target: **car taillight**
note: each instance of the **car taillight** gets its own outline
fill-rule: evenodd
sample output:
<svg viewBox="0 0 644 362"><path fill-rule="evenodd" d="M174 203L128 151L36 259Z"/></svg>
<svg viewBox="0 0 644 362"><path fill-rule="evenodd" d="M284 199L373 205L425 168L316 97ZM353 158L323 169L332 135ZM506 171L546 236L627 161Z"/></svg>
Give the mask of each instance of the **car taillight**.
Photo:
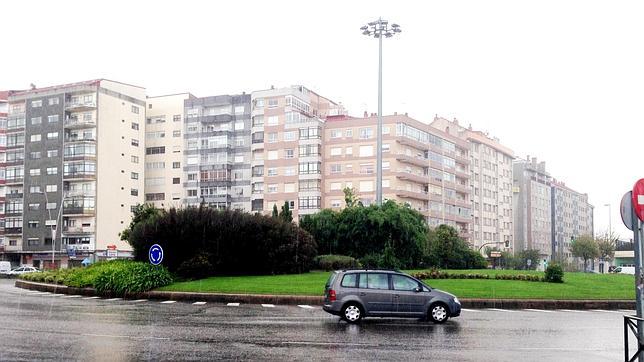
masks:
<svg viewBox="0 0 644 362"><path fill-rule="evenodd" d="M336 301L336 294L335 290L331 289L329 291L329 301L332 302Z"/></svg>

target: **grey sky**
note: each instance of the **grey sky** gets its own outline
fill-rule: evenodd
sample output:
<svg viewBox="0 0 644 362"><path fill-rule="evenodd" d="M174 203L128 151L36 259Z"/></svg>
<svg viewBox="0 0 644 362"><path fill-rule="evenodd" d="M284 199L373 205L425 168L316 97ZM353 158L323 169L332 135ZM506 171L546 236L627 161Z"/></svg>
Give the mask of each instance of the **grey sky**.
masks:
<svg viewBox="0 0 644 362"><path fill-rule="evenodd" d="M147 87L149 96L187 91L199 96L246 91L301 83L345 105L353 116L377 110L377 41L361 35L358 27L380 16L401 25L403 33L384 42L384 113L405 112L422 121L430 122L434 115L457 119L498 137L521 158L529 154L547 162L548 171L574 189L588 193L595 208L595 232L608 228L608 209L602 205L612 203L612 228L626 238L633 237L623 226L619 216L619 199L644 173L642 157L643 118L644 52L642 47L644 2L638 1L443 1L394 2L370 1L266 1L213 2L180 0L171 3L142 1L11 1L2 3L0 29L6 47L0 60L0 89L26 88L31 82L43 86L104 77Z"/></svg>

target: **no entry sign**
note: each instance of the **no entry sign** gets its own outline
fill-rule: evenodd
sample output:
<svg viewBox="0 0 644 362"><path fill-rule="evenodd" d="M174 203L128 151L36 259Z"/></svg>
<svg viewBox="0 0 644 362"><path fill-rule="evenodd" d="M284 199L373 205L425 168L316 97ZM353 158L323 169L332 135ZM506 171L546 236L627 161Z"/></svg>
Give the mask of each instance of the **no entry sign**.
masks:
<svg viewBox="0 0 644 362"><path fill-rule="evenodd" d="M638 218L642 221L644 221L644 179L639 179L636 183L633 188L632 197L632 205Z"/></svg>

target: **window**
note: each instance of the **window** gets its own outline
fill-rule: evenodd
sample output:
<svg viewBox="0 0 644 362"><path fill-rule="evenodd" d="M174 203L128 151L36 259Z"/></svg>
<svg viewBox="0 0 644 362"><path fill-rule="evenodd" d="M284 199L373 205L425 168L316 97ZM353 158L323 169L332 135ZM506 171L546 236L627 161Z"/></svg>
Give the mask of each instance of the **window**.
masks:
<svg viewBox="0 0 644 362"><path fill-rule="evenodd" d="M269 99L268 102L268 107L270 108L274 108L278 106L278 100L276 99Z"/></svg>
<svg viewBox="0 0 644 362"><path fill-rule="evenodd" d="M53 202L48 202L50 203L46 203L46 209L49 210L55 210L57 207L57 203Z"/></svg>
<svg viewBox="0 0 644 362"><path fill-rule="evenodd" d="M45 169L47 170L46 171L47 175L56 175L58 170L58 168L56 167L49 167Z"/></svg>
<svg viewBox="0 0 644 362"><path fill-rule="evenodd" d="M352 129L346 129L345 133L345 137L350 138L354 137L353 136L353 134Z"/></svg>
<svg viewBox="0 0 644 362"><path fill-rule="evenodd" d="M390 181L388 179L384 179L383 181L382 179L382 187L385 188L389 188L390 186Z"/></svg>
<svg viewBox="0 0 644 362"><path fill-rule="evenodd" d="M269 126L273 126L278 125L279 121L279 120L278 116L269 116L267 119L267 125Z"/></svg>
<svg viewBox="0 0 644 362"><path fill-rule="evenodd" d="M139 141L136 139L131 139L131 145L137 147L139 146Z"/></svg>
<svg viewBox="0 0 644 362"><path fill-rule="evenodd" d="M296 168L294 167L285 167L284 170L284 175L287 176L292 176L296 175Z"/></svg>
<svg viewBox="0 0 644 362"><path fill-rule="evenodd" d="M48 101L48 103L51 107L51 105L55 105L59 104L59 98L57 97L53 98L49 98Z"/></svg>
<svg viewBox="0 0 644 362"><path fill-rule="evenodd" d="M320 162L307 162L303 163L299 163L299 173L302 174L311 174L320 173Z"/></svg>
<svg viewBox="0 0 644 362"><path fill-rule="evenodd" d="M181 135L181 131L179 130L174 130L173 133L173 137L180 137Z"/></svg>
<svg viewBox="0 0 644 362"><path fill-rule="evenodd" d="M338 138L342 137L342 131L340 130L331 130L331 138Z"/></svg>
<svg viewBox="0 0 644 362"><path fill-rule="evenodd" d="M31 118L31 125L36 125L41 124L41 117L35 117Z"/></svg>
<svg viewBox="0 0 644 362"><path fill-rule="evenodd" d="M283 137L284 137L284 141L292 141L296 139L296 132L294 131L285 131Z"/></svg>
<svg viewBox="0 0 644 362"><path fill-rule="evenodd" d="M373 129L371 128L362 128L359 130L360 134L360 138L363 139L369 139L373 137Z"/></svg>
<svg viewBox="0 0 644 362"><path fill-rule="evenodd" d="M359 191L362 192L372 192L373 190L373 181L360 181L359 186Z"/></svg>
<svg viewBox="0 0 644 362"><path fill-rule="evenodd" d="M48 123L55 123L59 121L59 116L57 115L49 115L48 118Z"/></svg>
<svg viewBox="0 0 644 362"><path fill-rule="evenodd" d="M277 160L278 158L278 151L274 150L267 152L267 159L270 160Z"/></svg>
<svg viewBox="0 0 644 362"><path fill-rule="evenodd" d="M341 282L341 286L343 287L347 287L354 288L357 286L357 275L359 274L345 274Z"/></svg>
<svg viewBox="0 0 644 362"><path fill-rule="evenodd" d="M313 196L309 197L299 198L299 208L302 209L317 209L321 207L321 197L317 196Z"/></svg>
<svg viewBox="0 0 644 362"><path fill-rule="evenodd" d="M187 196L190 197L196 197L197 195L197 190L195 189L191 189L187 190Z"/></svg>
<svg viewBox="0 0 644 362"><path fill-rule="evenodd" d="M42 171L38 168L34 169L30 169L30 176L40 176L41 172Z"/></svg>
<svg viewBox="0 0 644 362"><path fill-rule="evenodd" d="M57 157L58 155L58 150L48 150L47 153L47 157L51 158L52 157Z"/></svg>
<svg viewBox="0 0 644 362"><path fill-rule="evenodd" d="M335 148L331 148L331 156L341 156L342 154L342 148L340 147L333 147Z"/></svg>
<svg viewBox="0 0 644 362"><path fill-rule="evenodd" d="M180 122L181 120L181 115L179 114L177 115L173 115L173 122Z"/></svg>
<svg viewBox="0 0 644 362"><path fill-rule="evenodd" d="M333 191L338 191L342 189L341 185L343 184L340 182L332 182L330 185L330 190Z"/></svg>
<svg viewBox="0 0 644 362"><path fill-rule="evenodd" d="M33 108L43 107L42 106L42 100L35 100L31 102L32 109Z"/></svg>
<svg viewBox="0 0 644 362"><path fill-rule="evenodd" d="M264 100L263 98L259 98L255 100L255 107L258 108L263 108L264 106Z"/></svg>
<svg viewBox="0 0 644 362"><path fill-rule="evenodd" d="M342 171L342 165L340 164L331 164L331 166L330 170L331 174L335 174L343 172Z"/></svg>
<svg viewBox="0 0 644 362"><path fill-rule="evenodd" d="M135 172L131 172L131 179L135 179L138 180L139 178L139 174Z"/></svg>
<svg viewBox="0 0 644 362"><path fill-rule="evenodd" d="M285 183L284 186L284 192L286 193L291 192L295 192L295 183Z"/></svg>
<svg viewBox="0 0 644 362"><path fill-rule="evenodd" d="M36 246L40 245L40 239L38 238L28 238L28 246Z"/></svg>
<svg viewBox="0 0 644 362"><path fill-rule="evenodd" d="M270 193L277 193L278 191L278 185L276 184L268 184L267 187L267 192Z"/></svg>
<svg viewBox="0 0 644 362"><path fill-rule="evenodd" d="M268 168L267 171L267 176L276 176L278 175L277 168Z"/></svg>
<svg viewBox="0 0 644 362"><path fill-rule="evenodd" d="M353 148L351 147L346 147L345 152L346 155L352 155Z"/></svg>
<svg viewBox="0 0 644 362"><path fill-rule="evenodd" d="M39 210L40 204L38 203L32 203L28 204L28 210L32 211L36 211Z"/></svg>
<svg viewBox="0 0 644 362"><path fill-rule="evenodd" d="M172 168L175 169L179 169L180 167L180 162L173 162L172 164Z"/></svg>
<svg viewBox="0 0 644 362"><path fill-rule="evenodd" d="M180 184L180 178L178 177L174 178L172 180L173 185L174 184Z"/></svg>
<svg viewBox="0 0 644 362"><path fill-rule="evenodd" d="M132 106L131 109L132 113L139 114L139 108L136 106Z"/></svg>
<svg viewBox="0 0 644 362"><path fill-rule="evenodd" d="M131 196L138 196L138 189L131 189Z"/></svg>
<svg viewBox="0 0 644 362"><path fill-rule="evenodd" d="M139 163L139 157L137 156L131 156L131 162L134 163Z"/></svg>
<svg viewBox="0 0 644 362"><path fill-rule="evenodd" d="M145 200L148 201L163 201L165 198L165 194L163 193L146 193L145 196ZM194 190L195 192L195 197L196 195L196 190Z"/></svg>
<svg viewBox="0 0 644 362"><path fill-rule="evenodd" d="M292 149L285 149L284 151L284 155L285 159L292 159L294 156L294 150Z"/></svg>
<svg viewBox="0 0 644 362"><path fill-rule="evenodd" d="M131 125L131 129L135 130L139 130L139 124L135 122L132 122Z"/></svg>
<svg viewBox="0 0 644 362"><path fill-rule="evenodd" d="M51 184L53 185L46 185L46 192L57 192L57 185L55 184Z"/></svg>
<svg viewBox="0 0 644 362"><path fill-rule="evenodd" d="M234 123L234 130L244 130L245 126L243 121L238 121Z"/></svg>
<svg viewBox="0 0 644 362"><path fill-rule="evenodd" d="M28 223L28 228L38 228L39 224L39 221L33 220L29 220Z"/></svg>
<svg viewBox="0 0 644 362"><path fill-rule="evenodd" d="M35 134L30 136L30 142L36 142L41 141L41 135L39 134Z"/></svg>
<svg viewBox="0 0 644 362"><path fill-rule="evenodd" d="M41 157L41 152L37 151L39 152L31 152L30 154L30 158L33 159L40 159Z"/></svg>
<svg viewBox="0 0 644 362"><path fill-rule="evenodd" d="M405 276L399 275L392 275L392 281L393 289L396 290L409 291L413 291L419 287L419 283L412 279Z"/></svg>
<svg viewBox="0 0 644 362"><path fill-rule="evenodd" d="M382 150L383 154L385 152L389 152L390 150L390 145L388 144L383 144L382 146Z"/></svg>
<svg viewBox="0 0 644 362"><path fill-rule="evenodd" d="M274 143L278 141L278 134L275 132L271 133L268 133L267 136L267 142L270 143Z"/></svg>
<svg viewBox="0 0 644 362"><path fill-rule="evenodd" d="M360 146L359 149L359 157L372 157L373 155L373 146L369 145L365 146Z"/></svg>
<svg viewBox="0 0 644 362"><path fill-rule="evenodd" d="M51 140L59 138L58 137L58 132L50 132L48 133L47 134L47 139Z"/></svg>
<svg viewBox="0 0 644 362"><path fill-rule="evenodd" d="M146 155L159 154L164 154L165 152L165 147L163 146L159 146L161 147L150 147L146 148Z"/></svg>
<svg viewBox="0 0 644 362"><path fill-rule="evenodd" d="M308 128L303 128L299 129L299 138L302 139L316 139L320 138L320 128L318 127L310 127Z"/></svg>
<svg viewBox="0 0 644 362"><path fill-rule="evenodd" d="M360 288L377 289L389 289L388 274L378 273L360 273L359 286Z"/></svg>
<svg viewBox="0 0 644 362"><path fill-rule="evenodd" d="M332 200L331 203L331 207L333 208L337 208L341 207L341 201L339 200Z"/></svg>

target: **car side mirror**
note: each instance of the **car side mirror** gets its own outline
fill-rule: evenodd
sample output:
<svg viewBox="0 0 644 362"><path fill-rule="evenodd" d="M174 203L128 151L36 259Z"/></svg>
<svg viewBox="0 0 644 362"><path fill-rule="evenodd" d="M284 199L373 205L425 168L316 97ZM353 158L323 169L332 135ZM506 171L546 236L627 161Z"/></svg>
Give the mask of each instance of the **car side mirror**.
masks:
<svg viewBox="0 0 644 362"><path fill-rule="evenodd" d="M417 293L422 291L422 288L421 287L418 287L414 288L414 291L417 292Z"/></svg>

